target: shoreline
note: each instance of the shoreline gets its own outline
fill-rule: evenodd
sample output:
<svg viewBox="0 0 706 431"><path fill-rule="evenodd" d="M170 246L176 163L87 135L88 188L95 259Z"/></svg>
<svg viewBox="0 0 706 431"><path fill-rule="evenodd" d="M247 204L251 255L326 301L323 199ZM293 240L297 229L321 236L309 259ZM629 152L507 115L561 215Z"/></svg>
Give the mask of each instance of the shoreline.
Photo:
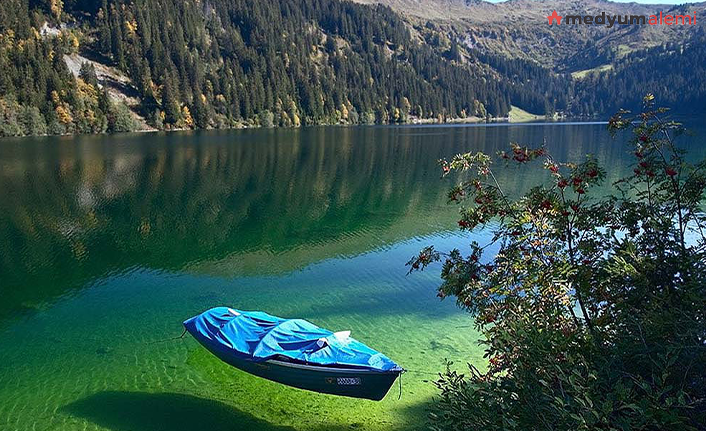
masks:
<svg viewBox="0 0 706 431"><path fill-rule="evenodd" d="M550 125L584 125L607 124L608 120L593 120L586 118L561 117L557 119L542 119L541 116L525 121L513 121L506 117L495 117L488 119L481 119L477 117L472 117L453 119L449 119L443 122L433 119L415 120L402 123L374 124L317 124L287 127L276 126L271 128L257 125L252 125L224 128L178 128L165 130L153 129L155 128L136 130L127 132L111 133L38 135L8 136L0 136L0 143L4 140L28 138L56 138L98 136L114 136L130 134L138 134L161 133L166 134L182 132L205 132L267 129L274 130L286 130L323 127L465 127L476 127L489 126L487 127Z"/></svg>

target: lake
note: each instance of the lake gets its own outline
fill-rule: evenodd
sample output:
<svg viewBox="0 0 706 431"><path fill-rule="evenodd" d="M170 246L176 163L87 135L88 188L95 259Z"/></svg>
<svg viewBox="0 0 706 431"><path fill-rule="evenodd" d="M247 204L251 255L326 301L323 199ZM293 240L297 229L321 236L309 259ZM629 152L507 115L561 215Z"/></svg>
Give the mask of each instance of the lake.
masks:
<svg viewBox="0 0 706 431"><path fill-rule="evenodd" d="M437 299L438 267L407 276L405 262L425 244L447 249L486 239L488 234L465 235L456 230L457 208L446 203L446 192L456 179L441 179L437 159L468 151L497 152L512 141L536 146L544 142L558 160L578 160L591 152L606 166L611 181L631 171L631 160L621 139L611 139L604 124L539 124L531 125L317 128L0 140L0 429L5 430L307 430L422 430L431 397L437 394L432 382L448 358L461 370L467 362L485 367L471 319L452 302ZM304 319L331 330L352 330L352 335L411 371L403 376L401 400L397 384L382 402L342 398L293 389L245 374L220 362L188 336L180 340L166 340L182 333L181 321L218 304ZM515 194L547 178L540 170L497 167L499 180L509 193ZM704 156L704 129L684 143L694 156Z"/></svg>

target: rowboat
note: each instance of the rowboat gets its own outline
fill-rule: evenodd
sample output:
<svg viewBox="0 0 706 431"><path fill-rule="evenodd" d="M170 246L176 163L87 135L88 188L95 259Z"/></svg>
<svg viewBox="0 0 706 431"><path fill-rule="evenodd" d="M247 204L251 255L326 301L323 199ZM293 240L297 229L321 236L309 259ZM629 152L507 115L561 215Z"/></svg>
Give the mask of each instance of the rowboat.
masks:
<svg viewBox="0 0 706 431"><path fill-rule="evenodd" d="M185 329L204 347L224 362L238 369L263 378L297 388L328 394L375 400L382 400L404 369L387 357L351 337L349 331L333 332L301 319L284 319L259 311L243 311L225 307L215 307L189 319L184 322Z"/></svg>

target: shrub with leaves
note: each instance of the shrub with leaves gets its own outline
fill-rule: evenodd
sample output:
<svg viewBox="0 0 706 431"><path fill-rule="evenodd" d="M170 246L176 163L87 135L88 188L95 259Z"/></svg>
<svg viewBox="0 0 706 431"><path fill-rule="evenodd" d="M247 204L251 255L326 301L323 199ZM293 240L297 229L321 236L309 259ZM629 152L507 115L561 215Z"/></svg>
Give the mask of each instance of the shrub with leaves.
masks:
<svg viewBox="0 0 706 431"><path fill-rule="evenodd" d="M487 371L481 371L470 365L467 376L448 369L437 382L441 394L430 417L434 430L706 430L706 219L701 209L706 181L706 162L689 164L673 139L682 132L682 125L664 119L666 109L653 107L653 96L645 96L645 111L635 116L623 110L608 122L611 133L629 133L634 160L634 174L613 184L613 194L597 193L595 187L603 182L606 174L593 157L576 164L556 160L543 148L530 148L513 144L509 151L499 154L500 162L512 164L539 164L551 174L551 183L533 188L519 199L511 199L494 177L492 158L484 153L458 155L440 162L445 175L455 170L467 173L464 180L449 192L449 200L460 205L459 229L467 232L487 228L494 230L491 242L500 246L496 255L489 259L482 255L489 244L472 244L469 251L440 252L430 245L409 261L410 271L422 270L434 262L443 262L440 298L451 297L471 313L486 345Z"/></svg>

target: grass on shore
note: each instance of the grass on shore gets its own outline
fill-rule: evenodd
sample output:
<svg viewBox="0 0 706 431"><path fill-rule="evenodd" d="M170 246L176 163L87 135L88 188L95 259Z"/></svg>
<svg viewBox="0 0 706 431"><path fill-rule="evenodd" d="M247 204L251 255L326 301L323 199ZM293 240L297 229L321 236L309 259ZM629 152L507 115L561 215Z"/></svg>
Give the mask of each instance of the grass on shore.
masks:
<svg viewBox="0 0 706 431"><path fill-rule="evenodd" d="M544 120L546 115L533 114L513 105L508 115L508 120L510 123L531 122L529 121Z"/></svg>

